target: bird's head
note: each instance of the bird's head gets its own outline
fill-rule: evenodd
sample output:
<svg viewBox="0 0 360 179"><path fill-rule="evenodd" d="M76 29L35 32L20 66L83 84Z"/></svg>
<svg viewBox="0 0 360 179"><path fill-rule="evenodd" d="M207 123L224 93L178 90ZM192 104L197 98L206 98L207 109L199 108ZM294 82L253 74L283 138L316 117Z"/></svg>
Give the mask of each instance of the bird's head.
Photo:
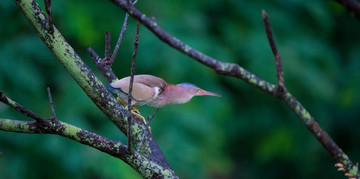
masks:
<svg viewBox="0 0 360 179"><path fill-rule="evenodd" d="M197 96L205 96L203 95L214 96L221 97L221 95L212 92L206 91L200 88L193 84L189 83L181 83L177 85L180 86L183 88L184 92L188 93L189 95L193 95L190 97Z"/></svg>

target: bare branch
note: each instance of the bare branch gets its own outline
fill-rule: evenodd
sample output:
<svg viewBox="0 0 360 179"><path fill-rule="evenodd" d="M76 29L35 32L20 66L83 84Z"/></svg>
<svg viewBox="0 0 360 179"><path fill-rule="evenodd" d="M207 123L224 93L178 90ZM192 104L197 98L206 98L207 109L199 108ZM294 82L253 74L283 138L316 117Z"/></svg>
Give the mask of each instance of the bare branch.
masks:
<svg viewBox="0 0 360 179"><path fill-rule="evenodd" d="M59 121L56 123L51 122L51 120L47 120L46 127L40 127L37 122L31 121L22 121L6 119L0 119L0 130L4 131L13 132L23 133L44 134L54 134L65 137L72 140L86 145L113 156L122 160L128 164L133 168L139 172L144 178L152 178L159 175L163 178L177 178L172 171L168 169L165 169L159 165L149 160L137 153L133 153L131 154L127 152L128 148L120 142L110 140L106 138L91 132L82 129L64 122Z"/></svg>
<svg viewBox="0 0 360 179"><path fill-rule="evenodd" d="M275 43L273 37L269 20L268 16L265 10L262 11L264 23L268 39L272 50L275 57L276 69L277 77L279 82L276 86L276 96L280 98L297 116L303 123L312 134L336 160L336 161L344 164L344 168L340 168L345 171L354 172L350 174L359 177L360 175L358 171L358 167L353 164L351 160L347 156L338 146L326 132L322 130L322 129L319 125L306 109L302 105L296 98L291 95L288 91L284 85L284 81L282 68L281 63L281 59Z"/></svg>
<svg viewBox="0 0 360 179"><path fill-rule="evenodd" d="M21 105L14 101L8 97L1 91L0 92L0 101L8 105L17 111L25 115L26 116L31 118L35 120L36 122L41 123L41 124L46 122L46 119L45 119L38 115L34 113L30 110L26 108L25 108Z"/></svg>
<svg viewBox="0 0 360 179"><path fill-rule="evenodd" d="M47 22L44 18L44 13L35 1L31 0L17 0L15 2L35 31L59 61L78 84L99 109L125 134L127 133L125 116L126 116L128 112L124 106L120 105L117 101L77 54L71 46L54 26L54 31L53 35L48 33L45 25ZM160 173L167 169L169 175L175 176L174 172L171 169L171 167L150 133L145 137L146 145L146 150L142 151L141 155L148 160L162 167L163 170L158 170L157 175L163 175ZM146 127L142 120L134 120L132 122L138 124L132 126L137 130L132 130L133 143L137 144L140 142L142 134ZM146 173L135 166L133 168L135 169L145 177L149 177ZM108 80L116 76L109 74L107 80ZM111 68L104 63L105 67ZM141 163L143 161L136 161ZM92 53L94 56L96 53Z"/></svg>
<svg viewBox="0 0 360 179"><path fill-rule="evenodd" d="M110 59L110 60L111 65L114 61L116 57L121 43L124 35L126 31L129 15L130 14L126 13L125 16L124 22L116 45L114 49L113 53ZM135 0L134 2L128 1L133 5L135 5L137 2L137 0Z"/></svg>
<svg viewBox="0 0 360 179"><path fill-rule="evenodd" d="M52 116L53 114L52 118L53 120L56 119L55 108L54 110L53 102L51 94L50 87L47 87L48 96L50 105L51 106Z"/></svg>
<svg viewBox="0 0 360 179"><path fill-rule="evenodd" d="M354 165L348 157L327 134L326 132L322 130L318 124L310 114L292 94L281 84L282 79L281 77L281 73L278 74L279 78L279 85L275 85L263 80L236 64L229 63L225 63L207 56L185 44L169 34L159 27L157 23L126 2L125 0L109 0L121 8L151 31L155 35L161 40L176 49L203 64L215 70L217 73L238 78L248 83L253 86L281 99L292 110L308 129L332 156L335 157L336 161L344 164L347 171L351 171L353 176L360 176L358 168ZM277 58L276 51L275 56L278 61L280 61L279 55ZM279 95L279 86L282 90L281 95ZM281 72L279 67L277 71ZM281 66L280 62L277 67ZM272 48L276 46L273 44Z"/></svg>
<svg viewBox="0 0 360 179"><path fill-rule="evenodd" d="M129 17L128 13L126 13L125 16L124 22L122 28L122 29L119 36L117 43L115 47L112 55L110 59L110 63L113 63L116 57L121 43L124 35L126 31L128 21L128 17Z"/></svg>
<svg viewBox="0 0 360 179"><path fill-rule="evenodd" d="M48 15L48 22L50 34L53 34L54 30L52 16L51 1L52 0L44 0L45 8L46 11Z"/></svg>
<svg viewBox="0 0 360 179"><path fill-rule="evenodd" d="M160 108L158 107L152 115L147 117L147 121L146 125L149 130L144 130L144 132L141 138L140 144L139 144L138 148L138 152L139 152L142 146L145 135L147 132L151 132L151 130L150 123L152 119L153 119L155 115L158 111Z"/></svg>
<svg viewBox="0 0 360 179"><path fill-rule="evenodd" d="M104 61L106 61L110 64L112 65L113 63L114 62L110 60L111 56L111 38L110 33L108 30L105 34L105 56Z"/></svg>
<svg viewBox="0 0 360 179"><path fill-rule="evenodd" d="M271 29L271 28L268 16L265 10L262 10L263 19L266 32L273 54L275 58L276 70L277 77L278 79L278 83L282 85L284 84L283 72L282 70L281 59L275 43Z"/></svg>
<svg viewBox="0 0 360 179"><path fill-rule="evenodd" d="M264 91L273 95L275 94L275 85L268 82L264 80L249 72L237 64L222 62L206 55L194 49L188 45L182 42L178 39L172 36L163 30L156 22L156 21L142 13L133 6L124 0L109 0L117 5L125 11L131 16L142 24L161 40L172 47L178 50L186 55L203 64L215 70L217 73L238 78Z"/></svg>
<svg viewBox="0 0 360 179"><path fill-rule="evenodd" d="M130 80L128 96L128 108L129 112L128 119L128 141L129 151L127 152L131 152L131 134L131 124L132 119L131 110L132 105L131 105L133 97L132 94L133 86L135 71L136 56L139 42L139 22L137 22L136 34L134 42L134 47L132 59L130 74Z"/></svg>
<svg viewBox="0 0 360 179"><path fill-rule="evenodd" d="M176 178L173 172L163 168L157 164L150 161L137 153L128 153L128 147L124 145L120 142L116 142L77 127L57 120L46 120L38 115L23 107L19 104L14 101L10 100L0 91L0 100L6 104L10 103L10 106L14 106L21 107L21 113L32 118L41 118L41 124L37 121L22 121L6 119L0 119L0 130L4 131L13 132L23 133L44 134L56 134L84 144L123 160L145 177L151 178L160 174L164 172L168 174L167 178L168 177L172 178ZM48 88L50 102L52 105L52 101L50 93L50 89Z"/></svg>

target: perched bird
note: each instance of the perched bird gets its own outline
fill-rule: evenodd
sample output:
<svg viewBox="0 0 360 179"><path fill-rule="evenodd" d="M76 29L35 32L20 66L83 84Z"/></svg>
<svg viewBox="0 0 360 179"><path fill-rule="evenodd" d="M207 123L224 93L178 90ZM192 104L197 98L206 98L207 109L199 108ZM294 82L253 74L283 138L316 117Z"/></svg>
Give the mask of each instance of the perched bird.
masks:
<svg viewBox="0 0 360 179"><path fill-rule="evenodd" d="M168 84L162 79L151 75L135 75L134 77L132 93L133 98L131 104L132 105L146 105L159 108L160 107L171 104L178 104L185 103L192 99L192 97L197 96L209 95L210 96L216 96L220 97L220 95L215 93L203 90L193 84L187 83L181 83L176 85ZM130 81L130 77L126 77L111 83L108 89L111 90L118 95L118 101L123 104L127 104L128 99L129 85Z"/></svg>

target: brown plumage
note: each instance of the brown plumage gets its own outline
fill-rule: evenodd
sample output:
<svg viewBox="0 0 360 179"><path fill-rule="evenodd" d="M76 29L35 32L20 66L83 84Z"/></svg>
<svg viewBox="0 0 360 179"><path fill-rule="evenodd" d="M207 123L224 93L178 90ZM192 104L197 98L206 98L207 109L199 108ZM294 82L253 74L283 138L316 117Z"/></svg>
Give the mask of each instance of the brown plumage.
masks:
<svg viewBox="0 0 360 179"><path fill-rule="evenodd" d="M175 85L167 84L163 79L150 75L135 75L134 80L132 94L134 100L132 100L132 105L147 105L155 107L161 107L170 104L176 104L185 103L189 101L193 96L205 95L216 96L220 96L220 95L200 89L200 88L192 84L188 83L183 83ZM126 77L121 79L110 84L109 89L113 90L123 101L127 102L128 98L129 85L130 81L130 77Z"/></svg>

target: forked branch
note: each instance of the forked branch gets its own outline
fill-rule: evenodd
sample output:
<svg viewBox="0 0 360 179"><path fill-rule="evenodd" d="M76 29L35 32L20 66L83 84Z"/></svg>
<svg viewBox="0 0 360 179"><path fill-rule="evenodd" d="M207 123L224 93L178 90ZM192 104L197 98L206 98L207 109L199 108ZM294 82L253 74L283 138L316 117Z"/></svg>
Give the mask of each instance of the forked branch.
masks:
<svg viewBox="0 0 360 179"><path fill-rule="evenodd" d="M354 177L360 177L359 171L358 170L358 166L353 164L352 162L347 156L332 139L319 125L306 109L305 109L298 100L289 93L284 84L283 73L281 63L281 59L274 40L273 35L267 13L264 9L262 12L266 32L269 42L271 48L275 58L276 72L278 80L278 84L276 86L276 96L286 104L298 117L305 125L307 128L314 136L324 147L335 159L340 164L342 164L342 168L349 176Z"/></svg>
<svg viewBox="0 0 360 179"><path fill-rule="evenodd" d="M54 25L54 32L50 35L48 28L48 18L34 0L13 0L17 5L36 32L50 50L88 96L101 111L126 135L127 129L127 121L126 119L127 111L124 106L120 105L117 101L77 54ZM127 162L133 162L132 167L144 177L160 176L176 178L176 176L165 157L156 143L151 134L148 134L145 138L144 150L141 150L141 157L133 157L140 154L136 153L133 155L125 155ZM137 125L133 125L135 130L133 130L132 135L135 141L134 142L138 144L146 127L142 120L133 120L132 123L137 123ZM116 79L115 75L108 74L109 79ZM97 59L99 59L96 53L93 51L92 55ZM104 61L105 67L109 67L106 61ZM117 150L117 148L112 149Z"/></svg>
<svg viewBox="0 0 360 179"><path fill-rule="evenodd" d="M138 153L128 153L128 147L120 142L110 140L97 134L90 132L69 124L62 122L57 119L49 118L51 119L46 119L32 112L28 109L22 106L5 95L0 91L1 101L23 114L35 120L36 121L22 121L7 119L0 119L0 130L4 131L13 132L23 133L42 134L54 134L68 138L75 141L89 146L98 150L109 154L117 158L121 159L132 167L140 173L144 177L151 178L155 176L159 176L159 171L170 174L166 177L171 177L172 172L171 170L163 169L163 167L149 160L142 156Z"/></svg>
<svg viewBox="0 0 360 179"><path fill-rule="evenodd" d="M275 56L279 85L272 84L258 77L236 64L222 62L206 55L196 50L172 36L162 29L160 27L156 22L149 18L124 0L109 0L121 8L147 28L162 41L197 61L213 69L218 73L223 75L235 77L240 79L255 87L281 99L296 115L300 120L314 136L335 159L338 162L344 164L344 169L349 172L353 176L360 177L358 167L352 163L348 157L337 145L319 125L305 108L301 104L282 84L284 81L282 74L281 63L272 35L266 13L264 13L264 23L269 26L266 29L273 52Z"/></svg>

